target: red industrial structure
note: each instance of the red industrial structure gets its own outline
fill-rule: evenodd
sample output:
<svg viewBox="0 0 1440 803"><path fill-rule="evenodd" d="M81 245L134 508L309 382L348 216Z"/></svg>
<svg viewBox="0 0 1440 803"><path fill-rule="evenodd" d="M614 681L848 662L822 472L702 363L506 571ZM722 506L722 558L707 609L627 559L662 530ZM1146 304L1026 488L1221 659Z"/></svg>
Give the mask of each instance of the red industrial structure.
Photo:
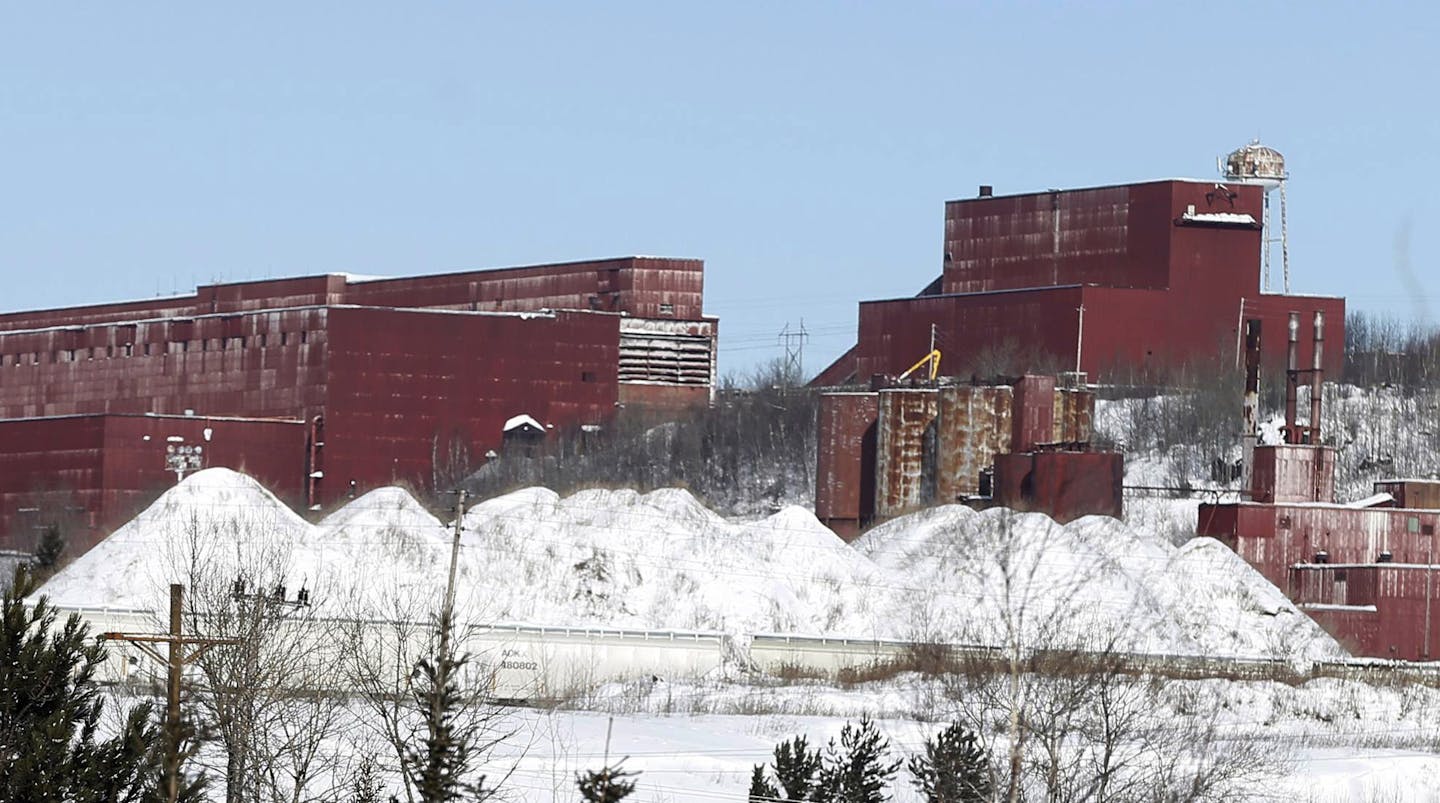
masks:
<svg viewBox="0 0 1440 803"><path fill-rule="evenodd" d="M718 320L703 315L703 261L631 256L617 259L379 280L333 275L201 286L193 296L0 315L0 524L0 548L27 547L24 526L16 527L16 500L29 493L62 485L78 496L95 526L104 527L124 513L114 492L129 466L136 483L149 476L144 460L163 466L163 455L116 457L137 435L129 429L134 417L157 416L210 420L216 433L244 426L256 437L208 453L207 464L257 468L276 490L310 505L327 504L357 490L401 481L427 491L452 480L480 456L502 447L505 422L523 414L553 431L607 422L621 406L668 414L709 403L714 381ZM46 447L67 438L77 445L67 449ZM243 424L228 419L283 419Z"/></svg>
<svg viewBox="0 0 1440 803"><path fill-rule="evenodd" d="M816 516L845 540L854 540L867 525L929 505L962 502L1044 512L1063 522L1088 514L1121 515L1121 454L1089 450L1095 394L1080 387L1057 387L1053 377L1024 376L1009 384L908 383L876 378L873 390L825 393L820 396L817 451Z"/></svg>
<svg viewBox="0 0 1440 803"><path fill-rule="evenodd" d="M1290 312L1320 310L1328 317L1334 339L1343 343L1344 299L1277 295L1261 292L1265 187L1260 183L1171 180L995 197L988 186L975 198L946 203L943 274L918 297L861 302L856 345L813 380L819 386L863 384L874 374L896 374L936 342L944 349L951 371L966 376L1007 354L1009 364L1000 370L1079 371L1101 381L1121 380L1201 361L1239 362L1242 320L1257 319L1278 331ZM1285 353L1278 345L1265 353L1266 363L1279 369ZM1337 376L1343 357L1338 350L1325 357L1325 368Z"/></svg>
<svg viewBox="0 0 1440 803"><path fill-rule="evenodd" d="M82 554L104 535L98 525L120 521L178 478L176 474L211 466L228 466L247 473L283 498L299 501L303 490L307 427L299 420L128 414L98 414L0 421L0 477L7 479L0 491L0 532L12 534L6 543L23 551L33 547L44 527L62 522L81 525L68 528L68 554Z"/></svg>
<svg viewBox="0 0 1440 803"><path fill-rule="evenodd" d="M1220 539L1265 576L1348 648L1360 655L1409 660L1434 660L1440 619L1435 581L1435 532L1440 520L1440 480L1397 479L1375 483L1375 496L1346 505L1334 502L1335 451L1320 441L1323 359L1312 358L1310 370L1299 369L1297 338L1301 318L1297 314L1289 319L1285 444L1253 445L1253 455L1247 457L1249 502L1201 505L1196 533ZM1254 444L1254 401L1258 388L1260 323L1247 321L1247 379L1246 408L1247 444ZM1302 374L1308 374L1311 394L1310 417L1303 425L1299 419L1298 391ZM1315 312L1313 353L1323 353L1325 315Z"/></svg>

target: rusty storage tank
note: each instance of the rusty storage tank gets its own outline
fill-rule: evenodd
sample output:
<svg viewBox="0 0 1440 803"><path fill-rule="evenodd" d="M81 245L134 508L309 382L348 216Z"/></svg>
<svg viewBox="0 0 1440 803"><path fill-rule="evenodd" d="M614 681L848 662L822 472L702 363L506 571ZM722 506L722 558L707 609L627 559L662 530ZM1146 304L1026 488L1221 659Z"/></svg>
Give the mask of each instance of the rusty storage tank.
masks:
<svg viewBox="0 0 1440 803"><path fill-rule="evenodd" d="M938 392L934 389L914 389L892 388L879 391L876 449L876 474L875 513L877 517L886 518L901 515L931 502L935 491L934 483L935 421L937 413Z"/></svg>
<svg viewBox="0 0 1440 803"><path fill-rule="evenodd" d="M1284 157L1277 150L1261 144L1256 138L1248 144L1231 152L1224 157L1219 169L1227 180L1257 183L1268 188L1277 186L1288 178Z"/></svg>

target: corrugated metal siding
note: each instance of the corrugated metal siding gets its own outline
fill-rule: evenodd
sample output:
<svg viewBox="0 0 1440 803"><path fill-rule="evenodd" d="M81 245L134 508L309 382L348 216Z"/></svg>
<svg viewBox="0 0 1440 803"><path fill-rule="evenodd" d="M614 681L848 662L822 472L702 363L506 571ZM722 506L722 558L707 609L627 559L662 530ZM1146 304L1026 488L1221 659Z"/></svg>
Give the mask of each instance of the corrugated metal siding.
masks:
<svg viewBox="0 0 1440 803"><path fill-rule="evenodd" d="M989 376L994 362L1008 355L1026 360L1030 364L1046 363L1066 367L1073 366L1079 322L1077 310L1081 302L1081 287L958 296L935 296L894 301L865 302L860 305L858 342L855 358L856 377L863 382L876 374L898 375L929 351L931 324L937 326L939 347L944 355L942 370L947 375L967 377L974 371Z"/></svg>
<svg viewBox="0 0 1440 803"><path fill-rule="evenodd" d="M1055 392L1054 415L1051 442L1069 444L1089 443L1093 436L1093 421L1095 401L1095 393L1086 390L1062 389Z"/></svg>
<svg viewBox="0 0 1440 803"><path fill-rule="evenodd" d="M1376 493L1390 493L1394 498L1396 507L1413 509L1440 510L1440 480L1419 480L1406 479L1385 481L1375 483Z"/></svg>
<svg viewBox="0 0 1440 803"><path fill-rule="evenodd" d="M1163 262L1154 253L1132 254L1129 233L1131 187L1111 187L948 202L945 211L945 252L949 258L944 270L943 293L959 293L1083 283L1144 287L1164 287Z"/></svg>
<svg viewBox="0 0 1440 803"><path fill-rule="evenodd" d="M872 393L821 394L817 418L817 461L815 503L816 517L848 541L858 536L860 527L874 516L876 448L879 395Z"/></svg>
<svg viewBox="0 0 1440 803"><path fill-rule="evenodd" d="M330 323L329 401L326 412L325 481L321 500L334 500L353 478L362 489L404 480L429 491L450 455L478 460L488 449L500 447L503 423L513 415L528 414L555 430L610 420L617 402L618 317L607 315L559 312L552 316L453 315L444 313L350 307L333 310Z"/></svg>
<svg viewBox="0 0 1440 803"><path fill-rule="evenodd" d="M214 415L279 416L315 413L324 403L326 308L309 308L240 315L219 315L0 333L0 419L110 412L178 414L190 409Z"/></svg>
<svg viewBox="0 0 1440 803"><path fill-rule="evenodd" d="M1198 533L1219 537L1268 579L1303 605L1374 606L1375 610L1333 610L1309 607L1305 610L1341 641L1364 655L1414 660L1433 657L1440 647L1440 582L1430 583L1426 575L1435 570L1435 532L1440 526L1440 512L1382 508L1357 509L1328 504L1262 504L1201 505ZM1426 648L1424 625L1428 605L1431 626L1428 654Z"/></svg>
<svg viewBox="0 0 1440 803"><path fill-rule="evenodd" d="M1315 447L1304 445L1274 445L1257 447L1254 451L1251 493L1251 501L1269 503L1320 502L1326 503L1333 502L1335 451L1328 447Z"/></svg>
<svg viewBox="0 0 1440 803"><path fill-rule="evenodd" d="M978 495L981 472L990 468L996 455L1009 451L1011 447L1013 390L1008 386L962 386L942 387L939 392L937 417L939 465L936 480L937 486L936 499L937 503L952 503L963 497Z"/></svg>
<svg viewBox="0 0 1440 803"><path fill-rule="evenodd" d="M166 439L173 436L204 448L204 468L221 466L246 471L288 502L301 496L305 472L305 428L300 422L127 415L94 415L53 418L0 421L0 549L33 549L35 522L55 514L55 506L74 507L87 531L70 534L69 556L77 556L91 547L110 528L121 523L176 479L165 463ZM33 513L21 513L25 508L41 508ZM211 430L209 441L203 436L206 428Z"/></svg>
<svg viewBox="0 0 1440 803"><path fill-rule="evenodd" d="M938 392L928 389L885 389L878 393L875 512L877 517L888 518L908 512L931 502L935 491L935 466L926 459L935 447L934 423L937 412Z"/></svg>
<svg viewBox="0 0 1440 803"><path fill-rule="evenodd" d="M1028 375L1021 378L1015 385L1011 443L1012 452L1030 452L1040 445L1052 442L1056 399L1055 377Z"/></svg>
<svg viewBox="0 0 1440 803"><path fill-rule="evenodd" d="M1017 510L1043 512L1062 524L1087 515L1104 515L1119 518L1123 512L1122 484L1123 480L1123 455L1112 452L1029 452L996 456L994 500L997 505Z"/></svg>
<svg viewBox="0 0 1440 803"><path fill-rule="evenodd" d="M543 308L621 312L640 317L697 320L703 317L703 260L648 257L629 257L615 259L521 267L354 283L345 288L345 303L373 306L422 307L477 311L535 311Z"/></svg>

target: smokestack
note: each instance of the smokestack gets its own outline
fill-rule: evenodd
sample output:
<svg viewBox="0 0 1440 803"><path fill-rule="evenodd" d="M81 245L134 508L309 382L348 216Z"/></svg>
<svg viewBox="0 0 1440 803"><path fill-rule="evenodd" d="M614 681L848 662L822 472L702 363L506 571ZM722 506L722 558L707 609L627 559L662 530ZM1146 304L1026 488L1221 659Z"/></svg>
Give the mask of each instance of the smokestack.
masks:
<svg viewBox="0 0 1440 803"><path fill-rule="evenodd" d="M1314 313L1313 328L1313 350L1311 386L1310 443L1317 445L1321 443L1323 385L1322 359L1324 342L1324 312L1318 310Z"/></svg>
<svg viewBox="0 0 1440 803"><path fill-rule="evenodd" d="M993 197L993 185L980 185L978 191L978 197L985 198Z"/></svg>
<svg viewBox="0 0 1440 803"><path fill-rule="evenodd" d="M1260 377L1261 347L1261 321L1257 319L1245 320L1245 383L1243 405L1244 411L1243 434L1252 440L1258 432L1258 404Z"/></svg>
<svg viewBox="0 0 1440 803"><path fill-rule="evenodd" d="M1290 313L1288 324L1288 340L1285 415L1285 441L1292 444L1301 442L1296 433L1298 381L1298 345L1299 313Z"/></svg>

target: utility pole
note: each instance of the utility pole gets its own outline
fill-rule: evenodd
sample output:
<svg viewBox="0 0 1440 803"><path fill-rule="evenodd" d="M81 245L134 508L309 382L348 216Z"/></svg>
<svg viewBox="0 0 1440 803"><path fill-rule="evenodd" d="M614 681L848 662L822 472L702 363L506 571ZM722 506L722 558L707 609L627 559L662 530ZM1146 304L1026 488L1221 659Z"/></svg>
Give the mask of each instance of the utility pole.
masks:
<svg viewBox="0 0 1440 803"><path fill-rule="evenodd" d="M467 493L463 488L452 492L457 498L448 579L440 625L440 656L448 656L448 652L453 615L458 558Z"/></svg>
<svg viewBox="0 0 1440 803"><path fill-rule="evenodd" d="M110 632L100 634L100 640L124 641L133 644L150 657L166 667L168 671L166 720L167 741L165 761L166 799L172 803L178 800L180 767L180 711L181 683L184 667L192 663L213 646L240 644L242 640L234 638L209 638L194 636L186 637L183 633L183 585L173 583L170 587L170 625L168 634L142 634ZM151 645L164 643L169 646L167 654L163 655ZM193 651L186 653L186 646L196 647Z"/></svg>

